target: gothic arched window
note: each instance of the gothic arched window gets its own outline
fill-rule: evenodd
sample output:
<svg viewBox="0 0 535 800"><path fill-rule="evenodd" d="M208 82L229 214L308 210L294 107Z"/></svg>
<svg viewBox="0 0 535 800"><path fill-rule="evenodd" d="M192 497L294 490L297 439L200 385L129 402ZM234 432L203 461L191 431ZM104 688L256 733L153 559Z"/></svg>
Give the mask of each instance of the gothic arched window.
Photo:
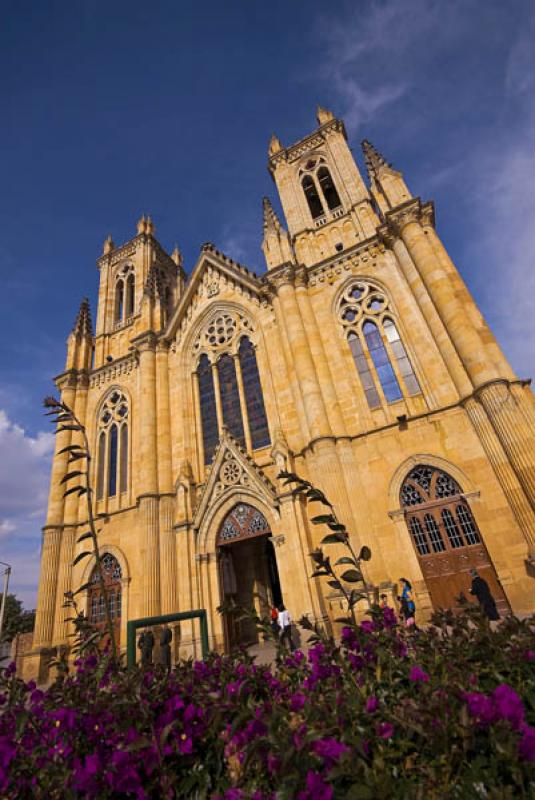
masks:
<svg viewBox="0 0 535 800"><path fill-rule="evenodd" d="M244 337L240 342L239 351L239 358L243 383L251 441L253 449L264 447L270 444L270 438L262 391L254 347L248 338Z"/></svg>
<svg viewBox="0 0 535 800"><path fill-rule="evenodd" d="M402 399L404 391L409 395L420 393L420 387L390 311L388 300L383 291L367 282L356 281L348 286L344 292L340 301L338 311L340 321L347 332L347 340L370 408L378 408L385 401L389 403Z"/></svg>
<svg viewBox="0 0 535 800"><path fill-rule="evenodd" d="M325 213L314 181L311 175L306 175L302 181L302 185L312 218L315 219L321 216Z"/></svg>
<svg viewBox="0 0 535 800"><path fill-rule="evenodd" d="M200 420L205 465L210 463L221 432L223 424L233 436L250 450L263 448L270 444L270 437L255 349L249 335L253 328L248 319L237 313L221 312L211 319L198 337L194 345L194 351L201 352L196 373L200 410Z"/></svg>
<svg viewBox="0 0 535 800"><path fill-rule="evenodd" d="M106 494L109 498L116 496L118 487L120 493L126 492L128 487L128 425L129 409L127 397L119 390L113 390L107 397L102 405L98 420L98 438L97 481L97 500L102 500Z"/></svg>
<svg viewBox="0 0 535 800"><path fill-rule="evenodd" d="M197 373L198 381L201 421L203 439L204 463L210 464L218 439L218 430L217 411L212 370L212 366L206 354L204 354L200 357Z"/></svg>
<svg viewBox="0 0 535 800"><path fill-rule="evenodd" d="M126 309L125 313L126 319L130 317L134 314L135 300L135 277L132 272L127 278L126 287Z"/></svg>
<svg viewBox="0 0 535 800"><path fill-rule="evenodd" d="M223 418L223 422L230 432L242 445L245 444L243 420L234 358L228 354L224 354L217 363L221 404Z"/></svg>
<svg viewBox="0 0 535 800"><path fill-rule="evenodd" d="M337 208L341 205L340 199L337 191L329 171L324 165L317 170L317 177L325 199L330 210Z"/></svg>
<svg viewBox="0 0 535 800"><path fill-rule="evenodd" d="M108 600L110 615L114 629L116 644L120 639L120 625L122 613L122 571L119 563L115 557L106 551L101 557L101 563ZM99 629L106 629L105 603L98 572L95 566L92 572L89 582L88 597L88 615L91 622Z"/></svg>
<svg viewBox="0 0 535 800"><path fill-rule="evenodd" d="M123 317L124 305L124 281L121 279L119 279L116 284L115 295L115 321L118 322L122 321Z"/></svg>

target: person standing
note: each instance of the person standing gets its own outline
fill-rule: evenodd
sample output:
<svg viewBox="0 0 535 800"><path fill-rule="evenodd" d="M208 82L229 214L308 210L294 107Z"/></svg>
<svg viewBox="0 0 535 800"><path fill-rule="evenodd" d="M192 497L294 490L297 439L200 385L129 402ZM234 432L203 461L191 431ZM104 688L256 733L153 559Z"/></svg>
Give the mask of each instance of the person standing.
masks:
<svg viewBox="0 0 535 800"><path fill-rule="evenodd" d="M279 607L278 622L279 630L280 628L279 640L282 644L287 642L290 649L293 652L295 648L291 636L291 618L289 613L283 603Z"/></svg>
<svg viewBox="0 0 535 800"><path fill-rule="evenodd" d="M141 634L138 645L141 650L141 665L145 667L152 665L152 656L155 640L151 628Z"/></svg>
<svg viewBox="0 0 535 800"><path fill-rule="evenodd" d="M270 612L270 621L271 627L274 637L278 638L279 634L279 627L278 620L279 612L276 606L272 605Z"/></svg>
<svg viewBox="0 0 535 800"><path fill-rule="evenodd" d="M404 618L406 627L411 627L415 626L415 603L413 597L411 584L406 578L399 578L402 588L402 592L398 599L400 606L401 614Z"/></svg>
<svg viewBox="0 0 535 800"><path fill-rule="evenodd" d="M486 580L480 577L476 569L471 569L470 572L472 579L470 594L476 597L483 612L490 621L496 621L500 619L496 604Z"/></svg>
<svg viewBox="0 0 535 800"><path fill-rule="evenodd" d="M171 630L166 623L163 627L160 638L160 645L163 664L168 672L171 670L171 649L170 645L173 637Z"/></svg>

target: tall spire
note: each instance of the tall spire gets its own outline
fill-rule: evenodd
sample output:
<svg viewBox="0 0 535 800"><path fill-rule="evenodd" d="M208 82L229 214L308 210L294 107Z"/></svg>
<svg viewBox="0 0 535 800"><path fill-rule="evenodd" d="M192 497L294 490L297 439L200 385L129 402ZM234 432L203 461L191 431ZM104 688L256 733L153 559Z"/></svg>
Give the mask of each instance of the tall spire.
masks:
<svg viewBox="0 0 535 800"><path fill-rule="evenodd" d="M75 322L73 329L73 333L77 336L85 336L92 337L92 324L89 301L87 297L82 300Z"/></svg>
<svg viewBox="0 0 535 800"><path fill-rule="evenodd" d="M378 178L383 169L391 167L384 157L366 138L361 144L368 173L370 180L374 178Z"/></svg>
<svg viewBox="0 0 535 800"><path fill-rule="evenodd" d="M283 149L282 143L278 137L273 133L270 140L268 148L268 153L271 157Z"/></svg>
<svg viewBox="0 0 535 800"><path fill-rule="evenodd" d="M263 197L262 204L263 202L263 224L264 232L271 228L275 229L277 232L281 231L282 227L280 222L274 210L268 197Z"/></svg>
<svg viewBox="0 0 535 800"><path fill-rule="evenodd" d="M183 257L179 249L177 244L175 244L175 247L171 256L171 257L175 264L179 267L183 267Z"/></svg>

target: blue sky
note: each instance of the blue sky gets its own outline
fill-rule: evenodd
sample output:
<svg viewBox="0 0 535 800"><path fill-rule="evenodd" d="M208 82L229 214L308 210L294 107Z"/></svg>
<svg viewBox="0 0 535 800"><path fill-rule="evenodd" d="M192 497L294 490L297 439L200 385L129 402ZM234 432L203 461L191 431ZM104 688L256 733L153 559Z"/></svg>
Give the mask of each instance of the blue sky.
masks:
<svg viewBox="0 0 535 800"><path fill-rule="evenodd" d="M532 2L483 0L389 0L385 2L264 2L253 0L155 2L83 0L39 3L3 0L0 36L1 125L0 276L0 559L14 565L13 587L29 607L35 603L41 527L46 499L52 438L41 412L41 398L53 389L49 379L63 370L66 339L82 297L89 294L94 311L97 286L96 260L108 232L118 244L132 237L141 212L152 214L158 239L169 251L177 241L191 270L203 242L209 241L248 266L261 272L261 197L268 193L274 200L274 186L266 170L267 144L272 130L288 145L313 130L318 102L345 119L352 147L361 164L359 141L368 137L404 174L413 193L436 201L438 230L520 376L529 377L535 372L535 46L535 10Z"/></svg>

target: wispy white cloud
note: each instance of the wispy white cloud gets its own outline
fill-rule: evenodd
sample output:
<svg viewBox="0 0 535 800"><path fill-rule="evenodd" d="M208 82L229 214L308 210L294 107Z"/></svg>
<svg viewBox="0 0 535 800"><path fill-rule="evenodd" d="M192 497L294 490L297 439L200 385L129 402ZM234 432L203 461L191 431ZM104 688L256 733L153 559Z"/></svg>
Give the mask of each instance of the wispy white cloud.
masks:
<svg viewBox="0 0 535 800"><path fill-rule="evenodd" d="M4 410L0 409L0 500L0 560L13 565L12 590L29 606L35 605L35 600L39 562L40 530L43 523L46 506L51 458L54 446L54 434L40 431L36 436L29 436L22 427L13 422Z"/></svg>

